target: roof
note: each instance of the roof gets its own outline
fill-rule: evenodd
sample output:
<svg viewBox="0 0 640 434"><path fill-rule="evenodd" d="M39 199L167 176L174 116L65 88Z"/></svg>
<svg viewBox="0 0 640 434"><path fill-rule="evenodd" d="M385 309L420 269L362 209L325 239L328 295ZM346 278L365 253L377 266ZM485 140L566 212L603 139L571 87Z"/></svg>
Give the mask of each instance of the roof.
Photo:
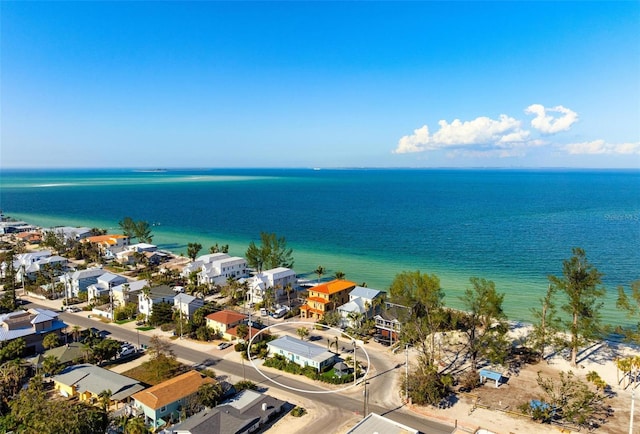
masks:
<svg viewBox="0 0 640 434"><path fill-rule="evenodd" d="M338 310L342 312L353 312L362 313L366 312L362 298L358 297L343 305L338 307Z"/></svg>
<svg viewBox="0 0 640 434"><path fill-rule="evenodd" d="M309 297L308 296L307 301L312 301L317 302L322 304L326 304L330 303L330 301L326 299L318 297Z"/></svg>
<svg viewBox="0 0 640 434"><path fill-rule="evenodd" d="M247 329L248 333L247 338L247 341L250 335L252 337L257 335L261 330L254 327L250 327L250 331L248 327ZM234 327L226 330L226 333L232 336L238 336L237 331L237 326ZM264 334L269 334L266 330Z"/></svg>
<svg viewBox="0 0 640 434"><path fill-rule="evenodd" d="M0 342L14 339L31 335L42 335L54 331L63 329L68 326L58 318L58 313L52 311L47 309L33 308L28 311L20 310L0 315ZM51 322L50 326L43 330L36 332L33 324L49 322Z"/></svg>
<svg viewBox="0 0 640 434"><path fill-rule="evenodd" d="M243 415L237 410L232 407L226 405L222 405L212 409L206 409L188 418L182 422L173 426L170 430L177 434L189 433L192 434L216 434L243 433L258 422L258 418Z"/></svg>
<svg viewBox="0 0 640 434"><path fill-rule="evenodd" d="M182 293L180 293L174 297L174 302L181 303L189 304L195 300L197 298L193 296L188 294Z"/></svg>
<svg viewBox="0 0 640 434"><path fill-rule="evenodd" d="M92 236L85 238L86 241L94 243L105 243L110 245L117 244L117 239L127 239L128 237L124 235L118 234L108 234L106 235Z"/></svg>
<svg viewBox="0 0 640 434"><path fill-rule="evenodd" d="M71 343L47 350L41 355L36 356L30 359L32 364L37 363L39 359L52 355L56 357L61 364L65 364L83 358L85 354L84 344L80 342L71 342Z"/></svg>
<svg viewBox="0 0 640 434"><path fill-rule="evenodd" d="M374 289L364 287L360 286L357 286L349 293L350 297L360 297L364 299L371 300L375 298L380 295L382 291Z"/></svg>
<svg viewBox="0 0 640 434"><path fill-rule="evenodd" d="M125 285L129 285L129 287L128 291L130 294L134 292L140 291L143 288L148 285L148 281L146 280L138 280L136 281L132 281L118 285L112 288L113 291L115 291L119 292L123 291Z"/></svg>
<svg viewBox="0 0 640 434"><path fill-rule="evenodd" d="M111 399L116 400L122 400L145 388L138 381L106 369L90 364L73 365L65 369L59 374L53 377L53 381L70 386L74 386L79 393L88 392L96 395L106 390L112 391Z"/></svg>
<svg viewBox="0 0 640 434"><path fill-rule="evenodd" d="M399 423L375 413L370 413L363 419L348 431L346 434L370 434L374 433L395 434L419 434L418 430Z"/></svg>
<svg viewBox="0 0 640 434"><path fill-rule="evenodd" d="M323 293L331 295L339 292L354 288L356 285L356 283L347 280L338 279L318 285L309 290Z"/></svg>
<svg viewBox="0 0 640 434"><path fill-rule="evenodd" d="M243 320L247 318L247 316L243 314L230 310L225 310L213 313L206 316L208 320L216 322L220 324L224 324L226 325L235 323Z"/></svg>
<svg viewBox="0 0 640 434"><path fill-rule="evenodd" d="M150 288L149 296L151 299L164 298L169 298L173 299L176 295L172 288L167 285L161 285Z"/></svg>
<svg viewBox="0 0 640 434"><path fill-rule="evenodd" d="M268 347L272 348L281 349L288 352L305 358L310 360L319 361L323 361L334 357L334 354L328 351L323 347L291 337L291 336L286 335L267 343Z"/></svg>
<svg viewBox="0 0 640 434"><path fill-rule="evenodd" d="M196 371L193 370L178 376L135 394L133 398L144 406L155 410L174 402L182 398L196 393L201 385L207 383L215 384L215 380L209 377L204 377Z"/></svg>

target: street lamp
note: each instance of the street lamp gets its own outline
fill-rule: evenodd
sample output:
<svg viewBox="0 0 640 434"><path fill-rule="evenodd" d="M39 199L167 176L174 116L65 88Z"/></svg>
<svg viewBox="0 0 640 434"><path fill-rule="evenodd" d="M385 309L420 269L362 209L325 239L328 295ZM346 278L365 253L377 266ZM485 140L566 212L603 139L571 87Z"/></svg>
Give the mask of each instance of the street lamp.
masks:
<svg viewBox="0 0 640 434"><path fill-rule="evenodd" d="M367 390L367 386L369 383L368 381L364 381L363 402L363 418L366 418L368 414L368 403L369 391Z"/></svg>

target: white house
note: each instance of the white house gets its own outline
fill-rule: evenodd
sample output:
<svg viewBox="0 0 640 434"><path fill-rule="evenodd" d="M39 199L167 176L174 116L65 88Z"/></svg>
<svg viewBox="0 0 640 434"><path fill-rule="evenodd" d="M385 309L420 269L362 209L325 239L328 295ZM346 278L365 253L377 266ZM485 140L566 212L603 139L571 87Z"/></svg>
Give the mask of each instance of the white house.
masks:
<svg viewBox="0 0 640 434"><path fill-rule="evenodd" d="M51 231L58 235L62 235L65 240L73 240L78 241L84 238L91 236L91 228L83 227L74 227L63 226L59 227L54 227L44 231Z"/></svg>
<svg viewBox="0 0 640 434"><path fill-rule="evenodd" d="M271 341L267 343L270 355L279 355L284 357L288 360L296 363L302 367L311 366L315 368L320 372L326 367L333 365L336 360L335 354L328 351L323 347L285 335L277 339Z"/></svg>
<svg viewBox="0 0 640 434"><path fill-rule="evenodd" d="M138 296L139 312L149 317L152 313L154 304L163 303L168 303L173 305L176 294L171 287L164 285L154 287L150 288L149 295L145 294L144 291L139 291Z"/></svg>
<svg viewBox="0 0 640 434"><path fill-rule="evenodd" d="M198 257L193 261L189 263L182 269L181 273L181 277L188 278L192 272L201 272L203 264L209 264L214 261L231 257L225 253L214 253L212 254L203 255Z"/></svg>
<svg viewBox="0 0 640 434"><path fill-rule="evenodd" d="M266 289L271 288L276 288L275 296L279 298L285 294L284 288L289 284L293 289L297 282L296 272L291 269L282 267L272 269L263 271L247 279L248 287L247 300L251 303L261 303L264 299Z"/></svg>
<svg viewBox="0 0 640 434"><path fill-rule="evenodd" d="M78 270L72 273L63 274L60 278L60 281L65 285L65 292L67 297L77 297L82 292L86 292L89 286L98 282L98 277L106 273L101 267L94 267L83 270Z"/></svg>
<svg viewBox="0 0 640 434"><path fill-rule="evenodd" d="M146 285L147 287L149 282L145 279L123 283L113 287L112 290L114 305L115 307L123 305L127 302L133 302L138 303L138 295Z"/></svg>
<svg viewBox="0 0 640 434"><path fill-rule="evenodd" d="M87 287L88 301L90 302L104 294L108 294L113 287L127 283L127 279L125 277L108 272L103 273L105 274L98 276L96 284L92 284Z"/></svg>
<svg viewBox="0 0 640 434"><path fill-rule="evenodd" d="M244 258L238 257L229 257L219 259L203 264L198 275L198 283L210 285L217 284L224 284L229 277L236 279L243 277L247 274L247 262Z"/></svg>
<svg viewBox="0 0 640 434"><path fill-rule="evenodd" d="M54 276L59 276L67 269L68 261L66 258L56 255L52 256L49 250L34 252L16 255L14 258L13 266L16 271L16 280L23 283L25 278L29 280L35 280L39 272L43 272L48 268L52 271Z"/></svg>
<svg viewBox="0 0 640 434"><path fill-rule="evenodd" d="M174 297L174 308L177 312L181 312L182 318L185 319L190 319L194 312L201 307L205 305L203 300L184 293L180 293Z"/></svg>

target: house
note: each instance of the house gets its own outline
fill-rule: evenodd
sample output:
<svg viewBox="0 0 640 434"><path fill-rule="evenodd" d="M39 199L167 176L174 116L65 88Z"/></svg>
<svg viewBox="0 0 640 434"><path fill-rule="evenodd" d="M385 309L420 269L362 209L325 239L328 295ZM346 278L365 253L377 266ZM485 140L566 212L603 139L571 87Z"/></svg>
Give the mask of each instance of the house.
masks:
<svg viewBox="0 0 640 434"><path fill-rule="evenodd" d="M202 266L218 260L227 258L231 257L228 254L219 252L200 256L193 261L184 266L181 272L181 276L185 278L190 278L191 273L198 272L202 271Z"/></svg>
<svg viewBox="0 0 640 434"><path fill-rule="evenodd" d="M90 364L81 364L67 367L59 374L52 377L54 384L54 389L64 397L76 397L81 401L94 402L99 399L99 395L105 391L111 391L109 406L113 403L117 404L126 401L135 394L145 389L138 381L103 368Z"/></svg>
<svg viewBox="0 0 640 434"><path fill-rule="evenodd" d="M247 316L238 312L231 310L225 310L213 313L206 316L206 326L212 328L217 333L221 335L223 339L232 340L237 336L230 335L227 331L243 323L247 320Z"/></svg>
<svg viewBox="0 0 640 434"><path fill-rule="evenodd" d="M43 360L49 356L54 356L62 366L76 363L79 361L83 360L86 354L86 348L84 344L80 342L72 342L44 351L44 353L36 355L28 360L36 370L40 368Z"/></svg>
<svg viewBox="0 0 640 434"><path fill-rule="evenodd" d="M382 341L386 343L392 344L397 341L402 327L402 323L411 315L411 308L404 306L391 303L385 301L384 308L379 313L374 316L375 326L377 330L377 334L381 337Z"/></svg>
<svg viewBox="0 0 640 434"><path fill-rule="evenodd" d="M112 288L112 294L114 306L118 307L123 305L127 303L134 303L138 304L138 294L141 292L143 288L149 285L147 279L142 279L144 280L139 280L123 283Z"/></svg>
<svg viewBox="0 0 640 434"><path fill-rule="evenodd" d="M383 291L360 286L356 286L349 294L349 302L342 305L338 309L341 315L341 327L358 327L356 323L369 318L379 311L379 307L384 303L385 295Z"/></svg>
<svg viewBox="0 0 640 434"><path fill-rule="evenodd" d="M79 241L92 235L92 231L91 228L83 227L75 227L62 226L58 227L55 227L45 230L45 232L52 232L63 237L65 241L70 240Z"/></svg>
<svg viewBox="0 0 640 434"><path fill-rule="evenodd" d="M127 283L127 279L125 277L108 272L106 272L98 277L96 283L88 286L87 289L88 297L88 301L91 302L103 295L110 295L111 288Z"/></svg>
<svg viewBox="0 0 640 434"><path fill-rule="evenodd" d="M93 267L83 270L78 270L72 273L65 274L60 277L60 281L64 284L65 288L66 297L78 297L80 293L86 292L89 286L98 282L98 277L106 273L101 267Z"/></svg>
<svg viewBox="0 0 640 434"><path fill-rule="evenodd" d="M165 285L161 285L150 288L147 295L144 290L138 293L138 311L148 317L152 314L154 304L163 303L168 303L173 305L176 294L171 287Z"/></svg>
<svg viewBox="0 0 640 434"><path fill-rule="evenodd" d="M128 250L141 253L146 252L156 252L158 248L157 247L157 246L152 244L146 243L136 243L136 244L129 245Z"/></svg>
<svg viewBox="0 0 640 434"><path fill-rule="evenodd" d="M183 319L187 320L191 318L194 312L199 308L204 306L204 302L203 300L184 293L180 293L174 297L174 309L180 313Z"/></svg>
<svg viewBox="0 0 640 434"><path fill-rule="evenodd" d="M239 325L231 328L227 329L223 336L226 340L227 339L231 341L246 342L253 340L253 344L263 339L268 333L267 331L260 333L261 329L251 326L247 326L247 335L241 338L238 329Z"/></svg>
<svg viewBox="0 0 640 434"><path fill-rule="evenodd" d="M297 282L297 277L294 270L284 267L279 267L272 269L263 271L247 279L248 288L247 299L250 303L260 303L264 301L265 291L269 288L275 288L275 295L276 299L285 295L284 288L290 285L293 289Z"/></svg>
<svg viewBox="0 0 640 434"><path fill-rule="evenodd" d="M90 236L82 239L82 242L86 242L96 244L102 256L113 257L113 254L126 248L130 243L130 237L120 234L106 234L108 235Z"/></svg>
<svg viewBox="0 0 640 434"><path fill-rule="evenodd" d="M20 282L25 282L25 279L32 281L36 279L39 273L51 273L51 277L56 277L62 275L67 268L68 264L68 259L57 255L52 256L51 251L46 250L33 252L15 255L13 263L13 266L16 271L16 280Z"/></svg>
<svg viewBox="0 0 640 434"><path fill-rule="evenodd" d="M229 278L236 279L243 277L247 274L247 262L244 258L238 257L227 257L214 260L208 263L203 264L197 276L198 280L198 284L213 285L220 285L225 284Z"/></svg>
<svg viewBox="0 0 640 434"><path fill-rule="evenodd" d="M301 306L300 310L301 318L314 318L319 320L323 319L326 313L335 309L349 300L349 292L356 287L356 283L345 280L337 279L332 281L309 288L307 301L305 305Z"/></svg>
<svg viewBox="0 0 640 434"><path fill-rule="evenodd" d="M62 330L66 328L67 324L58 319L59 314L53 311L46 309L33 308L26 311L17 311L4 314L0 314L0 346L15 339L22 338L25 342L25 354L29 355L43 350L42 342L46 334L53 333L60 335Z"/></svg>
<svg viewBox="0 0 640 434"><path fill-rule="evenodd" d="M23 221L8 221L4 219L0 221L0 234L13 234L25 232L32 231L36 229L36 227L30 224Z"/></svg>
<svg viewBox="0 0 640 434"><path fill-rule="evenodd" d="M252 390L244 390L228 401L212 409L207 409L168 429L170 434L245 434L254 432L281 413L285 402Z"/></svg>
<svg viewBox="0 0 640 434"><path fill-rule="evenodd" d="M267 343L270 355L280 355L302 367L311 366L315 368L320 372L334 364L336 360L335 354L328 351L323 347L285 335L285 336L278 338Z"/></svg>
<svg viewBox="0 0 640 434"><path fill-rule="evenodd" d="M171 420L177 420L183 407L188 405L191 398L197 394L199 388L204 384L214 384L215 380L209 377L204 377L196 371L193 370L183 374L137 393L133 395L134 405L139 411L144 414L145 422L156 428L164 425Z"/></svg>
<svg viewBox="0 0 640 434"><path fill-rule="evenodd" d="M354 426L345 433L348 434L369 434L374 433L397 434L420 434L419 430L404 425L382 416L375 413L369 413L365 418L361 420Z"/></svg>
<svg viewBox="0 0 640 434"><path fill-rule="evenodd" d="M35 231L29 231L27 232L21 232L16 234L15 237L16 239L28 244L40 244L42 241L42 236L41 232Z"/></svg>

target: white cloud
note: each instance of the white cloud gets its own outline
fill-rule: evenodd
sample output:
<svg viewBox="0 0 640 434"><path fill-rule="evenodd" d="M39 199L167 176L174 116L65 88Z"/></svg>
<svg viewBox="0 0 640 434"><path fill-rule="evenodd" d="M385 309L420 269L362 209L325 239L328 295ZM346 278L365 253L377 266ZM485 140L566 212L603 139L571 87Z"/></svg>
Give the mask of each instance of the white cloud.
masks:
<svg viewBox="0 0 640 434"><path fill-rule="evenodd" d="M534 114L535 118L531 122L531 126L543 133L550 134L556 133L562 131L568 130L578 119L577 113L560 105L550 108L546 108L540 104L533 104L525 109L525 113L530 114ZM557 117L552 116L549 112L561 114Z"/></svg>
<svg viewBox="0 0 640 434"><path fill-rule="evenodd" d="M439 149L475 145L495 145L500 144L502 148L509 144L521 143L527 140L529 132L521 129L521 122L506 115L500 115L499 119L495 120L487 117L479 117L470 121L463 121L456 119L450 123L444 120L439 121L440 129L431 136L426 125L414 131L412 135L403 136L399 141L397 147L393 152L398 154L405 153L420 152Z"/></svg>
<svg viewBox="0 0 640 434"><path fill-rule="evenodd" d="M575 143L566 145L563 148L570 154L606 154L629 155L640 154L640 142L632 143L613 144L607 143L601 139L588 142Z"/></svg>

